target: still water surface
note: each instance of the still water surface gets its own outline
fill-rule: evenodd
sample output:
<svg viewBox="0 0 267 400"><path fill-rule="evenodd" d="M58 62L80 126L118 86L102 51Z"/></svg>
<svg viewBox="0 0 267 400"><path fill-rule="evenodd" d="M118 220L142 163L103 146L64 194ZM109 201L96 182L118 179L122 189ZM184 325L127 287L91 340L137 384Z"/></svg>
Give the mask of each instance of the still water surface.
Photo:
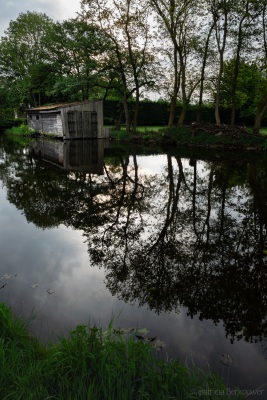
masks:
<svg viewBox="0 0 267 400"><path fill-rule="evenodd" d="M143 327L166 343L167 348L161 356L169 359L176 357L190 365L196 364L205 371L212 369L222 376L230 389L238 386L246 391L262 387L262 396L251 395L250 399L267 398L267 278L267 240L266 235L267 213L267 159L259 155L239 154L222 155L214 152L208 153L148 151L143 149L115 148L101 141L56 142L36 141L24 147L0 136L0 255L0 300L10 305L15 313L30 321L30 331L43 340L64 335L78 324L97 324L106 327L113 317L115 327ZM233 362L229 367L221 362L220 358L229 354Z"/></svg>

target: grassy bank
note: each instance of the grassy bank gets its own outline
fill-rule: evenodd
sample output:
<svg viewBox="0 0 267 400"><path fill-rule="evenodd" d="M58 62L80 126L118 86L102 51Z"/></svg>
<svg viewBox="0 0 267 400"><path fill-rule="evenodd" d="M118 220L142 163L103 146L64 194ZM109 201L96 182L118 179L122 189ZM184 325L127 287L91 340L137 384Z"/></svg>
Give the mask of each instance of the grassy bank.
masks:
<svg viewBox="0 0 267 400"><path fill-rule="evenodd" d="M10 128L6 129L6 133L8 134L22 136L26 137L30 137L34 135L36 135L36 131L35 131L26 124L23 123L18 126L14 126Z"/></svg>
<svg viewBox="0 0 267 400"><path fill-rule="evenodd" d="M113 130L111 132L111 139L118 141L131 142L139 144L143 143L150 145L160 145L200 147L230 149L263 150L267 150L267 139L263 132L262 134L254 134L248 129L241 127L232 127L224 125L218 126L209 124L198 126L182 126L159 129L159 126L155 129L147 127L146 129L141 129L134 133L123 130L119 131Z"/></svg>
<svg viewBox="0 0 267 400"><path fill-rule="evenodd" d="M5 135L6 135L11 138L12 138L12 141L19 143L22 145L26 145L30 143L32 139L33 138L39 136L37 132L32 129L28 127L28 125L23 123L18 126L14 126L5 130Z"/></svg>
<svg viewBox="0 0 267 400"><path fill-rule="evenodd" d="M74 400L97 399L101 400L156 399L203 399L207 400L242 399L241 395L229 396L225 387L219 377L211 373L205 374L196 368L190 369L174 360L167 363L155 359L151 343L138 339L135 331L128 335L113 330L111 326L107 332L95 327L78 326L76 330L70 333L69 338L61 339L58 343L44 346L34 338L30 336L22 320L13 317L10 309L0 302L0 383L2 400L34 399L38 400L43 399Z"/></svg>

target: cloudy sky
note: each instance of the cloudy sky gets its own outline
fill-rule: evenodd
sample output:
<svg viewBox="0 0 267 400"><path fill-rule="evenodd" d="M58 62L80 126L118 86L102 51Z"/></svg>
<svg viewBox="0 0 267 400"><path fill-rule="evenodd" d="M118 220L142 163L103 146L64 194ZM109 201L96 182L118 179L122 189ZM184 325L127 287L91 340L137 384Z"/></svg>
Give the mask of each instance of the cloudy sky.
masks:
<svg viewBox="0 0 267 400"><path fill-rule="evenodd" d="M76 12L80 10L80 0L0 0L0 36L4 36L4 31L8 28L10 20L16 20L18 16L21 12L24 13L28 11L32 11L41 12L46 14L55 21L60 20L60 21L65 19L72 18L76 16Z"/></svg>

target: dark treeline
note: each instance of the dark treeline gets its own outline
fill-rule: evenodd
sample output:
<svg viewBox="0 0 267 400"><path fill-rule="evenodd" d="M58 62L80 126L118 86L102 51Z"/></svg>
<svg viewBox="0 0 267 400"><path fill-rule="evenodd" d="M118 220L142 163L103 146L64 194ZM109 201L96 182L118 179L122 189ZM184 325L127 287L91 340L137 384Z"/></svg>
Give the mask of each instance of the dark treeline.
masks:
<svg viewBox="0 0 267 400"><path fill-rule="evenodd" d="M55 22L45 14L34 12L21 13L16 20L12 21L0 41L0 101L1 117L5 118L11 110L20 111L24 107L94 98L117 100L116 120L117 128L123 120L127 129L135 130L142 118L142 99L159 97L168 103L168 116L164 118L164 123L169 126L186 123L189 119L193 104L196 110L193 119L198 122L206 119L208 113L210 122L236 124L248 121L253 124L255 132L259 131L267 108L267 47L266 24L267 0L110 0L81 0L81 6L75 18L61 22ZM213 109L211 117L207 109Z"/></svg>
<svg viewBox="0 0 267 400"><path fill-rule="evenodd" d="M139 111L138 122L140 126L166 126L168 123L170 111L170 104L166 101L144 101L146 100L140 102L139 107ZM104 102L104 124L109 125L116 126L120 123L125 124L125 115L120 113L120 109L121 105L119 101L106 99ZM197 105L190 104L188 107L184 122L187 124L191 124L197 120L199 109ZM201 114L201 121L209 123L214 120L214 108L207 105L202 107ZM253 125L253 116L249 115L242 115L238 109L237 111L235 124L249 126ZM220 108L220 113L223 123L230 124L231 120L232 108ZM130 119L133 120L135 104L134 102L128 102ZM182 105L178 104L175 108L175 116L177 120L182 111ZM263 124L267 123L266 116L263 120Z"/></svg>

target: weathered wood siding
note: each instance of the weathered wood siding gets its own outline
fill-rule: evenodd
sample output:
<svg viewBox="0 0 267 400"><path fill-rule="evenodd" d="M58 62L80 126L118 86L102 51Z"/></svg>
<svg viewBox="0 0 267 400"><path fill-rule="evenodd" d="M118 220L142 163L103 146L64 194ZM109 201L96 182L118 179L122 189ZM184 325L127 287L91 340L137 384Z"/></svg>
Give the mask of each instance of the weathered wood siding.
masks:
<svg viewBox="0 0 267 400"><path fill-rule="evenodd" d="M42 121L39 113L37 114L28 114L27 121L29 126L33 129L39 132L43 131L42 130Z"/></svg>
<svg viewBox="0 0 267 400"><path fill-rule="evenodd" d="M28 125L35 130L39 132L49 134L49 133L54 135L55 134L58 136L63 136L63 131L61 114L60 112L56 112L44 113L38 112L40 113L31 113L28 117Z"/></svg>
<svg viewBox="0 0 267 400"><path fill-rule="evenodd" d="M67 107L67 106L61 109L62 116L64 137L67 139L82 138L106 138L103 123L103 100L95 101L90 101L75 105Z"/></svg>
<svg viewBox="0 0 267 400"><path fill-rule="evenodd" d="M47 113L45 114L41 114L42 124L42 132L46 133L63 134L62 123L61 114L59 113Z"/></svg>
<svg viewBox="0 0 267 400"><path fill-rule="evenodd" d="M78 103L55 105L50 107L46 106L28 110L28 123L30 127L42 133L51 134L63 137L65 139L88 139L101 138L101 139L109 137L109 131L103 128L103 100L91 100Z"/></svg>

